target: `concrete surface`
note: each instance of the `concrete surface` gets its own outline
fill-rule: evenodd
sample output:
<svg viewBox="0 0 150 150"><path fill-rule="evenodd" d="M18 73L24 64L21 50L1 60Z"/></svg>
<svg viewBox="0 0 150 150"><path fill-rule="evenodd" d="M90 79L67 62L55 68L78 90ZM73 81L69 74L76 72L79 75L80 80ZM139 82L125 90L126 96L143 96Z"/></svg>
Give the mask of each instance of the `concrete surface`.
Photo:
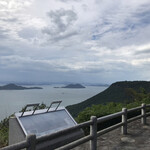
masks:
<svg viewBox="0 0 150 150"><path fill-rule="evenodd" d="M142 125L140 120L135 121L128 124L128 134L126 135L122 135L121 132L121 128L119 128L110 132L107 133L99 137L98 136L97 145L97 150L150 150L150 117L147 118L147 123L146 125ZM74 150L89 150L89 142L86 143L81 145L73 149Z"/></svg>

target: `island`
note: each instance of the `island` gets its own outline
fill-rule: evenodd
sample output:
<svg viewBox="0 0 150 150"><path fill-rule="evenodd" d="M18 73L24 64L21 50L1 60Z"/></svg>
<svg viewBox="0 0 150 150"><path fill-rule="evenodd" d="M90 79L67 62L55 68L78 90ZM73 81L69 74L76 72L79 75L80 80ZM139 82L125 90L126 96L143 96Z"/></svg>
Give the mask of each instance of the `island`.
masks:
<svg viewBox="0 0 150 150"><path fill-rule="evenodd" d="M68 85L60 88L86 88L82 85L80 84L70 84Z"/></svg>
<svg viewBox="0 0 150 150"><path fill-rule="evenodd" d="M41 87L25 87L16 85L12 83L2 86L0 86L0 90L21 90L34 89L44 89Z"/></svg>

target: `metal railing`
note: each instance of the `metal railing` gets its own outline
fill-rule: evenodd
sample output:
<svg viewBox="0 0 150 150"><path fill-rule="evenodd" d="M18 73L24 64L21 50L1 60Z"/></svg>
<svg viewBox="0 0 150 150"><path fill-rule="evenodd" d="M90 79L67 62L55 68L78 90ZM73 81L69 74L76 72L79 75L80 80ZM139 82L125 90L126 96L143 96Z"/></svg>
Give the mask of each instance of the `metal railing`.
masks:
<svg viewBox="0 0 150 150"><path fill-rule="evenodd" d="M75 126L58 132L40 137L35 138L37 137L35 135L31 135L27 136L26 141L25 141L12 145L2 148L2 150L19 150L25 148L27 148L27 150L38 150L39 148L39 146L37 145L41 144L46 141L51 141L51 140L60 136L63 135L70 133L78 129L80 129L84 127L90 127L90 134L79 139L66 145L62 146L56 149L63 150L65 150L73 148L82 144L88 141L90 141L90 149L92 150L96 150L97 148L97 137L98 137L117 128L121 127L121 133L124 135L128 134L127 133L127 124L138 119L141 119L141 122L144 126L146 123L146 117L150 115L150 113L146 112L146 108L150 108L150 105L143 104L139 107L134 108L127 110L126 108L122 108L122 111L112 114L102 117L98 118L94 116L91 116L91 120L87 121L88 122L81 123ZM122 117L121 122L120 122L116 124L99 131L97 131L97 128L98 124L108 121L118 117ZM132 112L138 112L136 111L140 111L140 115L137 115L129 119L127 117L128 114Z"/></svg>

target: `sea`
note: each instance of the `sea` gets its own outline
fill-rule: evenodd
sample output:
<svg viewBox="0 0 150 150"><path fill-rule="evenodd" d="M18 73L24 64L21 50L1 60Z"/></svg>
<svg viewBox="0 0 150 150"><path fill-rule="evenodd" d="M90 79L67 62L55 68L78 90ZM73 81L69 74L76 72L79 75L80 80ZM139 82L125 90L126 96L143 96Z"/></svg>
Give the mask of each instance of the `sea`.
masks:
<svg viewBox="0 0 150 150"><path fill-rule="evenodd" d="M70 89L72 88L54 88L55 86L60 87L63 85L36 85L37 86L40 87L44 88L43 89L39 89L21 90L0 90L0 120L2 120L5 118L10 116L10 115L20 111L25 105L29 104L40 103L44 103L48 106L50 105L52 101L62 101L61 105L59 106L66 106L78 103L83 101L101 92L107 88L106 86L86 86L86 88ZM28 87L34 87L35 85L31 85Z"/></svg>

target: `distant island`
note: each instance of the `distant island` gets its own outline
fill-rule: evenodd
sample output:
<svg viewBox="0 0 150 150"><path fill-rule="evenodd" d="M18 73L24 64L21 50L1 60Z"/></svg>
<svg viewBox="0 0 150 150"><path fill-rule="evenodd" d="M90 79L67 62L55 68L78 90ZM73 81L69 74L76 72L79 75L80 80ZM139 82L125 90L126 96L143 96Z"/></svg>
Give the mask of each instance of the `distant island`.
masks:
<svg viewBox="0 0 150 150"><path fill-rule="evenodd" d="M80 84L70 84L62 87L53 87L56 88L87 88Z"/></svg>
<svg viewBox="0 0 150 150"><path fill-rule="evenodd" d="M83 85L79 84L70 84L68 85L61 88L85 88Z"/></svg>
<svg viewBox="0 0 150 150"><path fill-rule="evenodd" d="M41 87L25 87L16 85L12 83L2 86L0 86L0 90L21 90L34 89L44 89Z"/></svg>

